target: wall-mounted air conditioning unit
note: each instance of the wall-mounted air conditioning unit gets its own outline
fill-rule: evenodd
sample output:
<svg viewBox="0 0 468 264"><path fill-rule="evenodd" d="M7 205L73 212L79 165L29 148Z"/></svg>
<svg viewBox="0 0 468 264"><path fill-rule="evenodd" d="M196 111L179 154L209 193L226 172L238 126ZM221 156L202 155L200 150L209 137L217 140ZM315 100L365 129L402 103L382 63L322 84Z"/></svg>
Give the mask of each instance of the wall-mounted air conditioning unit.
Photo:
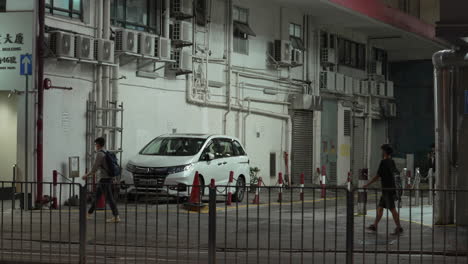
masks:
<svg viewBox="0 0 468 264"><path fill-rule="evenodd" d="M59 31L55 31L50 33L50 48L53 53L58 57L74 57L75 55L75 39L74 41L75 36L72 34Z"/></svg>
<svg viewBox="0 0 468 264"><path fill-rule="evenodd" d="M79 35L75 35L75 57L79 59L86 60L95 60L94 53L94 39L86 36Z"/></svg>
<svg viewBox="0 0 468 264"><path fill-rule="evenodd" d="M337 92L344 93L345 91L345 76L343 74L337 73L336 74L336 90Z"/></svg>
<svg viewBox="0 0 468 264"><path fill-rule="evenodd" d="M361 83L361 95L366 95L366 96L370 94L370 81L366 81L362 80Z"/></svg>
<svg viewBox="0 0 468 264"><path fill-rule="evenodd" d="M138 40L138 53L143 55L150 56L155 56L155 36L150 34L144 33L139 33Z"/></svg>
<svg viewBox="0 0 468 264"><path fill-rule="evenodd" d="M115 50L120 52L124 52L137 53L138 51L138 35L136 32L128 30L122 29L116 31L115 44Z"/></svg>
<svg viewBox="0 0 468 264"><path fill-rule="evenodd" d="M171 59L175 61L175 62L170 64L170 69L176 71L192 71L192 55L190 50L188 49L176 49L172 51Z"/></svg>
<svg viewBox="0 0 468 264"><path fill-rule="evenodd" d="M396 117L397 115L397 108L395 103L388 103L387 107L388 111L387 116L390 117Z"/></svg>
<svg viewBox="0 0 468 264"><path fill-rule="evenodd" d="M369 91L370 95L374 96L378 96L379 94L378 88L378 84L377 82L372 80L373 81L368 81L369 89Z"/></svg>
<svg viewBox="0 0 468 264"><path fill-rule="evenodd" d="M172 25L171 38L172 40L177 42L192 43L193 39L192 24L188 22L184 21L177 21Z"/></svg>
<svg viewBox="0 0 468 264"><path fill-rule="evenodd" d="M322 48L321 51L321 63L324 64L335 64L336 62L336 54L335 49L329 48Z"/></svg>
<svg viewBox="0 0 468 264"><path fill-rule="evenodd" d="M159 37L156 39L155 48L155 56L158 57L163 60L170 60L171 58L171 40L167 38Z"/></svg>
<svg viewBox="0 0 468 264"><path fill-rule="evenodd" d="M176 17L185 16L189 16L187 17L193 16L193 4L192 0L171 0L171 14Z"/></svg>
<svg viewBox="0 0 468 264"><path fill-rule="evenodd" d="M335 72L327 71L322 71L324 72L320 72L320 89L331 91L336 91L336 74Z"/></svg>
<svg viewBox="0 0 468 264"><path fill-rule="evenodd" d="M292 54L292 56L291 60L293 65L302 65L303 63L303 54L302 50L297 49L293 49Z"/></svg>
<svg viewBox="0 0 468 264"><path fill-rule="evenodd" d="M353 93L359 95L361 94L361 84L362 84L361 80L357 79L353 79Z"/></svg>
<svg viewBox="0 0 468 264"><path fill-rule="evenodd" d="M369 65L369 74L378 75L383 75L383 71L382 62L380 61L371 61Z"/></svg>
<svg viewBox="0 0 468 264"><path fill-rule="evenodd" d="M378 84L378 95L381 96L386 96L386 83L382 82L381 82L379 83Z"/></svg>
<svg viewBox="0 0 468 264"><path fill-rule="evenodd" d="M352 95L353 93L353 78L348 76L345 76L345 94Z"/></svg>
<svg viewBox="0 0 468 264"><path fill-rule="evenodd" d="M282 64L290 65L291 63L291 59L292 49L291 42L287 40L275 40L274 42L273 55L275 61Z"/></svg>
<svg viewBox="0 0 468 264"><path fill-rule="evenodd" d="M94 50L95 54L95 58L98 62L105 63L114 63L114 42L109 40L100 39L96 39L95 42Z"/></svg>
<svg viewBox="0 0 468 264"><path fill-rule="evenodd" d="M387 81L386 84L386 96L388 97L392 97L393 99L394 95L394 83L390 81Z"/></svg>

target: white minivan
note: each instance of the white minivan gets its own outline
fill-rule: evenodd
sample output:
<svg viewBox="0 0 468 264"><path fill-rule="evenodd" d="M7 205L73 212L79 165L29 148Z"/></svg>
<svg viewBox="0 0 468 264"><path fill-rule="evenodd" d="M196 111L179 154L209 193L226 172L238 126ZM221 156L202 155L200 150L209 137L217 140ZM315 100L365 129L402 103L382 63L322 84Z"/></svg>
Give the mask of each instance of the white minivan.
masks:
<svg viewBox="0 0 468 264"><path fill-rule="evenodd" d="M227 136L196 134L171 134L158 137L147 144L137 155L130 159L122 173L121 186L127 193L146 194L153 192L164 193L170 196L186 197L190 195L188 186L193 184L195 173L199 172L200 186L207 186L213 178L218 186L228 186L230 171L234 173L234 183L232 184L233 200L239 202L243 200L247 185L250 181L250 174L249 159L243 147L238 139ZM206 188L202 188L202 194L207 194ZM225 187L218 190L225 193Z"/></svg>

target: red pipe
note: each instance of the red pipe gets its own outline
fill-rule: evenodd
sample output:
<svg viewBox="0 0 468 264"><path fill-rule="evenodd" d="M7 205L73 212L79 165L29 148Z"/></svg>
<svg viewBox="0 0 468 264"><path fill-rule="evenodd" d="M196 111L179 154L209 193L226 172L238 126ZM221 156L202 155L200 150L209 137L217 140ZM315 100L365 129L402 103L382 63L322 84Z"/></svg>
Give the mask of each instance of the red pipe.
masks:
<svg viewBox="0 0 468 264"><path fill-rule="evenodd" d="M37 50L37 78L38 100L37 113L38 117L37 122L37 150L36 162L37 170L37 190L36 203L37 203L43 200L43 134L44 90L43 82L44 76L44 51L43 47L44 43L45 25L45 0L39 0L39 8L38 12L39 18L39 35L37 38L36 48Z"/></svg>

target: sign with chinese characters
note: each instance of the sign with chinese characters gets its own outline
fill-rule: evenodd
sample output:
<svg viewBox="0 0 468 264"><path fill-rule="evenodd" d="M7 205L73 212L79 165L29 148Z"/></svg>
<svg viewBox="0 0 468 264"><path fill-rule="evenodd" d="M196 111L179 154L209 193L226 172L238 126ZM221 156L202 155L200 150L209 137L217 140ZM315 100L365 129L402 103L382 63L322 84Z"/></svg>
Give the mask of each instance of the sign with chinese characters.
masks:
<svg viewBox="0 0 468 264"><path fill-rule="evenodd" d="M1 79L0 90L25 90L25 80L23 75L32 75L33 71L33 44L35 39L34 28L34 12L7 12L3 13L0 13L0 81Z"/></svg>

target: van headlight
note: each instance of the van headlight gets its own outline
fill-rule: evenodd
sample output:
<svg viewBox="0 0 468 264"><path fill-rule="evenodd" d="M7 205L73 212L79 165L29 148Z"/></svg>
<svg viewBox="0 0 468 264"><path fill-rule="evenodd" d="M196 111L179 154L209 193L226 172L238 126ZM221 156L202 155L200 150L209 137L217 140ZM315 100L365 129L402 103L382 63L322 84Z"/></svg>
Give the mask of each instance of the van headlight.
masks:
<svg viewBox="0 0 468 264"><path fill-rule="evenodd" d="M127 163L126 170L132 173L136 171L136 166L130 163Z"/></svg>
<svg viewBox="0 0 468 264"><path fill-rule="evenodd" d="M168 174L172 174L179 173L184 171L188 171L192 169L193 168L193 164L189 164L187 165L172 167L168 168Z"/></svg>

